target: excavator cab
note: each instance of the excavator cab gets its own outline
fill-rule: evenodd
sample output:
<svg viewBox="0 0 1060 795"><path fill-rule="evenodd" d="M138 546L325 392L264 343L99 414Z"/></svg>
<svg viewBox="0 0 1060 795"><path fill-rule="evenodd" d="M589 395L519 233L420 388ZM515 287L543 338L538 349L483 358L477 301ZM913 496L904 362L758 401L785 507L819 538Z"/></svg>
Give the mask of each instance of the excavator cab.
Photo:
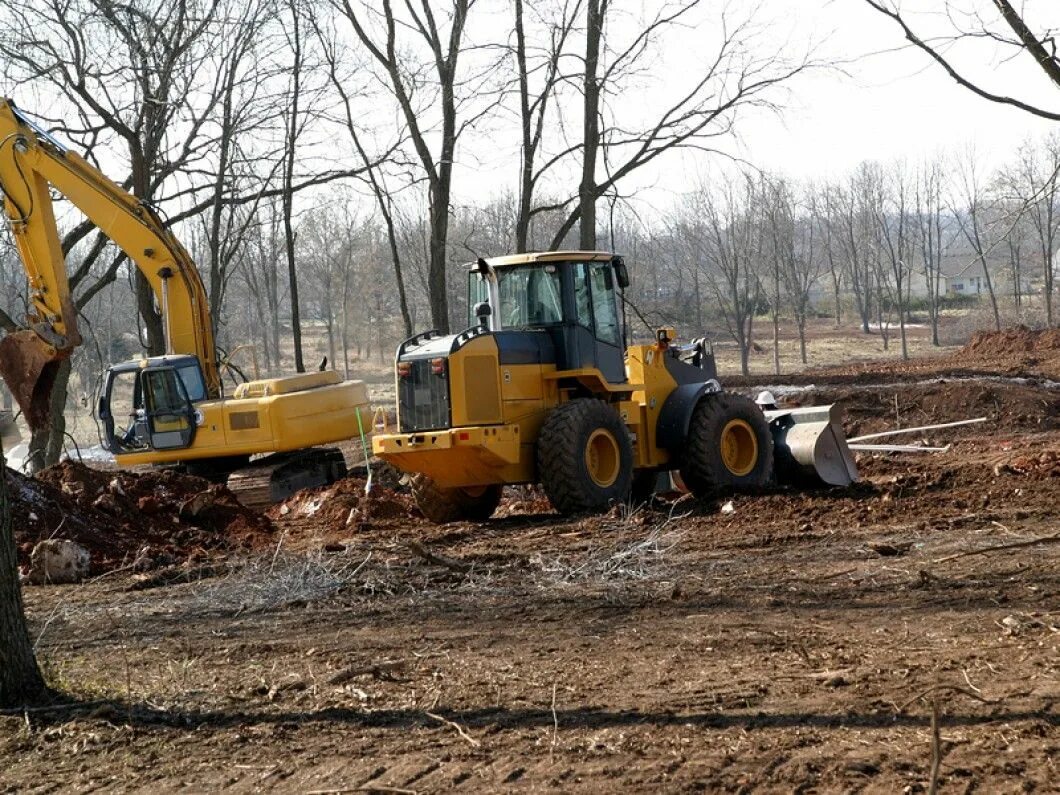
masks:
<svg viewBox="0 0 1060 795"><path fill-rule="evenodd" d="M108 448L116 454L150 450L170 450L191 447L199 419L194 403L208 399L200 362L192 354L156 357L121 364L108 369L103 394L99 401L98 414L103 423Z"/></svg>

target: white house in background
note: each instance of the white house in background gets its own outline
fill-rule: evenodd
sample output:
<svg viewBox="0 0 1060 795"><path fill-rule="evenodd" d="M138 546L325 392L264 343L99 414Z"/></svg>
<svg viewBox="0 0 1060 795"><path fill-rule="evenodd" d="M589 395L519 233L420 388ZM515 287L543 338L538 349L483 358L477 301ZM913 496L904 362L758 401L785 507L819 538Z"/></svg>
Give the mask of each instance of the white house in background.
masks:
<svg viewBox="0 0 1060 795"><path fill-rule="evenodd" d="M989 288L981 259L969 250L961 250L943 255L942 268L947 280L947 294L959 296L964 295L973 296L989 293ZM1012 262L1006 250L988 253L986 257L995 292L1001 294L1011 294L1013 290L1013 271ZM1040 270L1040 266L1028 257L1022 262L1020 270L1020 293L1026 295L1034 292L1033 281L1035 276Z"/></svg>

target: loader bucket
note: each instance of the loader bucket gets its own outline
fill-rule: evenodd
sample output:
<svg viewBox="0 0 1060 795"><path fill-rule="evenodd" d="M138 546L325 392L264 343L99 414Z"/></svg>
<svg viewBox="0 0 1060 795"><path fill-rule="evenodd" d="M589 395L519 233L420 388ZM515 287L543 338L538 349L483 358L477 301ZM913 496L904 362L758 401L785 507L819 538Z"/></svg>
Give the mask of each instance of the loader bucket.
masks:
<svg viewBox="0 0 1060 795"><path fill-rule="evenodd" d="M34 430L46 426L49 417L51 393L63 356L31 330L25 330L6 335L0 342L0 373L21 409L27 424Z"/></svg>
<svg viewBox="0 0 1060 795"><path fill-rule="evenodd" d="M775 469L778 482L796 485L809 485L846 486L858 480L858 472L840 422L840 407L834 405L765 411L774 440Z"/></svg>

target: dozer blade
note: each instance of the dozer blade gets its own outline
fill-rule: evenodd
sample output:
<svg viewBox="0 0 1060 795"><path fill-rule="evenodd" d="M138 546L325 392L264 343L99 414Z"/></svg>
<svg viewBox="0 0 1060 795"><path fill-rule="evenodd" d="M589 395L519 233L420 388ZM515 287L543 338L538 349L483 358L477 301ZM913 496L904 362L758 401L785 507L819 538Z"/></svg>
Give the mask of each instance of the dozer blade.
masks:
<svg viewBox="0 0 1060 795"><path fill-rule="evenodd" d="M49 419L51 394L61 361L67 354L59 352L32 331L25 330L6 335L0 342L0 373L21 409L27 424L34 430L45 426Z"/></svg>
<svg viewBox="0 0 1060 795"><path fill-rule="evenodd" d="M800 485L824 484L830 486L846 486L858 480L858 472L840 422L840 408L835 404L827 406L765 411L774 440L775 471L779 482Z"/></svg>

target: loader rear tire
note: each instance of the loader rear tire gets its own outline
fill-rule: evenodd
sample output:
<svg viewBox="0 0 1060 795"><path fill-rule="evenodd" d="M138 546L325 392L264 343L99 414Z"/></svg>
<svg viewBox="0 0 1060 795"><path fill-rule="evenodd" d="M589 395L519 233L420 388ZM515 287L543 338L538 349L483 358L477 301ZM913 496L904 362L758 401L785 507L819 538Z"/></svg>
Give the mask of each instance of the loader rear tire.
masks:
<svg viewBox="0 0 1060 795"><path fill-rule="evenodd" d="M539 479L554 508L564 515L603 511L613 502L625 502L629 499L633 473L632 445L628 431L615 409L601 400L580 398L560 405L548 415L539 435L537 445L537 462Z"/></svg>
<svg viewBox="0 0 1060 795"><path fill-rule="evenodd" d="M719 488L749 489L764 486L772 482L774 469L773 442L767 420L758 406L750 398L723 392L706 395L700 399L693 412L680 466L680 475L691 492L698 497L707 496Z"/></svg>
<svg viewBox="0 0 1060 795"><path fill-rule="evenodd" d="M492 485L474 488L446 488L438 486L434 480L423 474L419 474L412 477L411 488L418 508L428 520L437 524L442 524L455 521L486 521L492 516L502 497L503 487L499 485Z"/></svg>

